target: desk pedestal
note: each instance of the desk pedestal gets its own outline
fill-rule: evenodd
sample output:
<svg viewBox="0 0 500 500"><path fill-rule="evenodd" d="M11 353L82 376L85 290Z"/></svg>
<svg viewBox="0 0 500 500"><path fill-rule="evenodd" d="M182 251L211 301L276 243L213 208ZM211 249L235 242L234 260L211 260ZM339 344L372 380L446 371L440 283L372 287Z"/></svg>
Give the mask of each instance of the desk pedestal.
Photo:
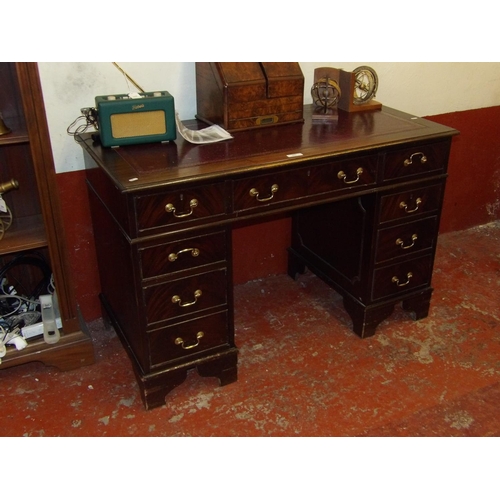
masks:
<svg viewBox="0 0 500 500"><path fill-rule="evenodd" d="M302 210L294 213L292 225L292 245L289 249L288 274L293 278L305 272L306 267L342 295L345 308L353 321L353 331L362 338L373 336L378 325L392 314L395 305L401 302L405 310L413 312L416 319L422 319L428 315L432 290L430 283L434 257L437 219L420 204L412 209L401 208L396 218L387 215L393 205L386 201L407 196L417 198L405 187L344 200L334 203ZM430 186L426 183L416 184L413 189L427 194L428 205L440 208L441 200L431 198L444 189L444 182Z"/></svg>

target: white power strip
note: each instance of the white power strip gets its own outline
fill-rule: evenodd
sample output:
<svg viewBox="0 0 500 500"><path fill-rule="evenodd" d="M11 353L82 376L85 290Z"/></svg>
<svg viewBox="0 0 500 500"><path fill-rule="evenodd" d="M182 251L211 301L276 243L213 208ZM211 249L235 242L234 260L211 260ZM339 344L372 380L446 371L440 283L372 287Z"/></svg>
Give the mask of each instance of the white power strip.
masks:
<svg viewBox="0 0 500 500"><path fill-rule="evenodd" d="M27 339L38 336L43 336L44 332L44 327L43 322L39 322L31 325L26 326L21 329L21 333L24 338ZM60 317L56 317L56 325L58 328L62 328L62 322Z"/></svg>

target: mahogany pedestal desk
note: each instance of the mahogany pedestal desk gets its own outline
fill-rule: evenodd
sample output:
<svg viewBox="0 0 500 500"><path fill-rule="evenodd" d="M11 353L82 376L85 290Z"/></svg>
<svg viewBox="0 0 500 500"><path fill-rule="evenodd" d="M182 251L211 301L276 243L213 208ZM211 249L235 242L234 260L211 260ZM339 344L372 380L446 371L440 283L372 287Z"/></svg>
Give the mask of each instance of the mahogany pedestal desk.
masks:
<svg viewBox="0 0 500 500"><path fill-rule="evenodd" d="M193 145L180 138L171 143L104 148L87 133L79 137L84 153L101 283L101 300L104 316L113 324L130 357L146 409L164 405L166 394L185 380L188 369L196 368L200 375L218 377L222 386L237 380L237 350L234 340L231 230L235 224L261 222L265 216L292 215L292 233L288 271L291 278L308 268L341 294L347 311L352 319L354 332L362 338L373 335L378 324L390 315L398 301L419 320L427 315L432 292L431 277L452 137L459 132L447 127L385 107L377 111L350 113L339 111L336 121L314 123L311 106L304 106L304 122L237 132L232 140L208 145ZM185 124L197 129L196 120Z"/></svg>

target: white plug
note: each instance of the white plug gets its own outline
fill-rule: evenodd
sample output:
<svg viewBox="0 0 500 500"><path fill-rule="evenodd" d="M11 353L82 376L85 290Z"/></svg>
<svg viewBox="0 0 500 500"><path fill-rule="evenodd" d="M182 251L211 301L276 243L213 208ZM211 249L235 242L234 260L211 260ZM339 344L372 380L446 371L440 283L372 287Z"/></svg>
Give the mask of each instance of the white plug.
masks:
<svg viewBox="0 0 500 500"><path fill-rule="evenodd" d="M24 338L19 335L18 335L10 339L8 343L10 344L14 344L17 350L21 350L27 347L28 343L27 342Z"/></svg>

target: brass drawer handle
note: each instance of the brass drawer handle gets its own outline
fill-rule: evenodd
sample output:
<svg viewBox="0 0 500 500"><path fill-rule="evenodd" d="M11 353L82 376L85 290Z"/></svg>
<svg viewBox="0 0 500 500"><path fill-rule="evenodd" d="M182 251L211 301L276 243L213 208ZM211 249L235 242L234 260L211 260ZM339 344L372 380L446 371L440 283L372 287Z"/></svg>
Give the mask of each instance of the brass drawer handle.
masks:
<svg viewBox="0 0 500 500"><path fill-rule="evenodd" d="M192 257L198 257L200 254L200 250L197 248L187 248L179 251L175 253L174 252L169 254L167 259L171 262L175 262L181 254L188 252L191 252Z"/></svg>
<svg viewBox="0 0 500 500"><path fill-rule="evenodd" d="M193 212L194 208L198 206L198 200L194 199L192 199L189 204L189 206L191 210L189 212L177 214L175 206L173 204L169 203L165 206L165 211L169 213L173 213L174 217L179 218L187 217L193 214Z"/></svg>
<svg viewBox="0 0 500 500"><path fill-rule="evenodd" d="M202 295L202 291L198 289L194 293L194 300L190 302L188 302L182 303L182 299L177 295L174 295L171 300L174 304L178 304L181 307L188 307L193 305L197 303L198 298Z"/></svg>
<svg viewBox="0 0 500 500"><path fill-rule="evenodd" d="M397 285L399 287L403 287L409 284L412 277L413 277L413 273L412 272L408 272L406 276L407 277L407 281L403 283L400 283L399 279L397 276L393 276L391 281Z"/></svg>
<svg viewBox="0 0 500 500"><path fill-rule="evenodd" d="M199 331L196 335L197 342L194 344L189 345L185 345L185 340L184 342L183 338L179 337L175 339L175 344L180 346L185 350L191 349L197 347L200 343L200 339L204 337L204 333L203 331Z"/></svg>
<svg viewBox="0 0 500 500"><path fill-rule="evenodd" d="M359 167L356 171L357 176L356 179L348 181L346 180L347 176L343 170L342 172L342 170L338 172L337 176L340 180L341 178L345 184L353 184L359 181L360 177L363 173L363 168Z"/></svg>
<svg viewBox="0 0 500 500"><path fill-rule="evenodd" d="M411 209L408 209L408 206L406 202L401 202L399 206L400 208L405 210L406 213L413 213L417 211L422 202L422 200L420 197L415 200L415 208Z"/></svg>
<svg viewBox="0 0 500 500"><path fill-rule="evenodd" d="M403 239L399 238L394 242L404 250L412 248L415 244L415 243L418 238L417 234L413 234L411 237L412 242L410 245L406 245L405 247Z"/></svg>
<svg viewBox="0 0 500 500"><path fill-rule="evenodd" d="M264 202L269 201L273 199L275 193L278 191L279 187L276 183L271 186L271 194L269 197L263 198L259 198L259 192L256 188L252 188L249 192L250 196L254 197L260 202Z"/></svg>
<svg viewBox="0 0 500 500"><path fill-rule="evenodd" d="M420 162L421 164L425 164L427 162L427 158L423 152L417 152L415 153L414 153L408 158L404 160L404 166L408 166L412 164L413 160L413 157L419 155L420 157Z"/></svg>

